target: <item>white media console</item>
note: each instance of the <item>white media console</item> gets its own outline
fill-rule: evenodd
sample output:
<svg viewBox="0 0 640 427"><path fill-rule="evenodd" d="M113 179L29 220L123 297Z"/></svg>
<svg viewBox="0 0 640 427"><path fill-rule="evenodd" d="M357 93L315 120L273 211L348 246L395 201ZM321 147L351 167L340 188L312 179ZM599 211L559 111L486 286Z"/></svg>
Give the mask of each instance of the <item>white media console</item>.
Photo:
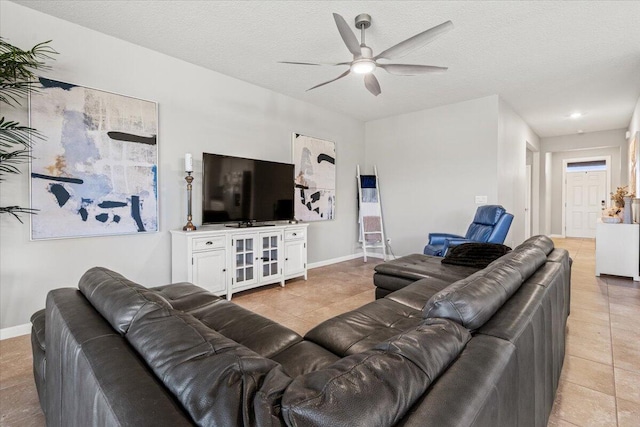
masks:
<svg viewBox="0 0 640 427"><path fill-rule="evenodd" d="M233 293L257 287L275 283L285 284L285 280L301 276L307 277L307 224L287 224L268 226L257 226L242 228L234 228L221 225L204 226L195 231L171 230L172 242L172 282L191 282L217 295L225 295L229 301Z"/></svg>

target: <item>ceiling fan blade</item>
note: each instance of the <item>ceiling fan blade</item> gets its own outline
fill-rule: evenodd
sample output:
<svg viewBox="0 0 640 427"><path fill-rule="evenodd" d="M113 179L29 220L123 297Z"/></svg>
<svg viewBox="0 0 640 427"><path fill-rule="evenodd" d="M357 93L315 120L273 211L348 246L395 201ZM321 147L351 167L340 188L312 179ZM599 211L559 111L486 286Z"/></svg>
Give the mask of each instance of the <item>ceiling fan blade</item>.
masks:
<svg viewBox="0 0 640 427"><path fill-rule="evenodd" d="M344 77L348 75L351 71L349 68L348 70L343 73L337 77L333 79L322 83L312 87L306 90L309 91L319 87L335 81Z"/></svg>
<svg viewBox="0 0 640 427"><path fill-rule="evenodd" d="M286 61L277 61L278 63L287 64L300 65L321 66L331 66L346 65L350 65L350 63L348 62L336 63L316 63L306 62Z"/></svg>
<svg viewBox="0 0 640 427"><path fill-rule="evenodd" d="M343 17L336 13L332 13L340 34L344 42L351 53L356 56L360 56L361 52L360 45L355 35L348 25Z"/></svg>
<svg viewBox="0 0 640 427"><path fill-rule="evenodd" d="M381 93L381 89L378 81L374 75L370 73L365 75L364 78L365 85L368 90L374 95L377 96Z"/></svg>
<svg viewBox="0 0 640 427"><path fill-rule="evenodd" d="M306 65L319 66L324 64L316 63L304 62L286 61L278 61L278 63L287 64L302 65Z"/></svg>
<svg viewBox="0 0 640 427"><path fill-rule="evenodd" d="M388 72L392 74L409 76L421 74L434 73L443 72L448 70L448 67L443 67L423 65L405 64L377 64L377 67L385 69Z"/></svg>
<svg viewBox="0 0 640 427"><path fill-rule="evenodd" d="M453 28L453 24L450 20L416 35L382 52L375 57L375 59L395 59L403 56L418 48L422 47L431 42L441 35Z"/></svg>

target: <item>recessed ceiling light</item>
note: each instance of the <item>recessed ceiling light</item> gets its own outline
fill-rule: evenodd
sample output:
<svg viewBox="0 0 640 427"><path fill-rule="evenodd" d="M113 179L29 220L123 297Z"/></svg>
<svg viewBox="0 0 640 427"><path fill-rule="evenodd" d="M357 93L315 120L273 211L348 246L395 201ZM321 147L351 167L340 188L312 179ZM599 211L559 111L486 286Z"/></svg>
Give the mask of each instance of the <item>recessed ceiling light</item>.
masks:
<svg viewBox="0 0 640 427"><path fill-rule="evenodd" d="M581 117L582 115L583 114L579 112L575 112L571 114L570 113L570 118L575 119L577 119Z"/></svg>
<svg viewBox="0 0 640 427"><path fill-rule="evenodd" d="M585 132L581 129L580 129L576 132L579 134L583 134Z"/></svg>

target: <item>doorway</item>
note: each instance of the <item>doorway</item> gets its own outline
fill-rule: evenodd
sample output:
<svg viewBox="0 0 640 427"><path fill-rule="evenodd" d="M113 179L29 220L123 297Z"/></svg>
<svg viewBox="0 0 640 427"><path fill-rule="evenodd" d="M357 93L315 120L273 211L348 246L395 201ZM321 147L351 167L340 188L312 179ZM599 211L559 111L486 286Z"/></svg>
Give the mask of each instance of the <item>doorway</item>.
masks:
<svg viewBox="0 0 640 427"><path fill-rule="evenodd" d="M596 223L607 203L607 192L610 180L610 157L603 158L589 158L569 159L563 160L563 229L565 237L595 238Z"/></svg>
<svg viewBox="0 0 640 427"><path fill-rule="evenodd" d="M532 236L531 228L531 222L532 212L531 208L532 182L532 167L529 163L526 166L526 177L525 200L525 238L526 239Z"/></svg>

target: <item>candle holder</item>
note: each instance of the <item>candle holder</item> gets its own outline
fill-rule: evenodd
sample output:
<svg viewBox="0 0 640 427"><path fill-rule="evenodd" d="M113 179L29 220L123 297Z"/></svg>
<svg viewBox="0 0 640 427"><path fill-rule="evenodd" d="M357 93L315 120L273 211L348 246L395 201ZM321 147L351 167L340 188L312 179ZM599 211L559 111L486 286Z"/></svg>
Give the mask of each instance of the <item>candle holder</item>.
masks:
<svg viewBox="0 0 640 427"><path fill-rule="evenodd" d="M192 183L195 178L190 175L193 173L188 171L187 174L188 174L185 178L187 185L188 201L188 205L187 224L183 227L183 231L192 231L196 230L196 226L192 222Z"/></svg>

